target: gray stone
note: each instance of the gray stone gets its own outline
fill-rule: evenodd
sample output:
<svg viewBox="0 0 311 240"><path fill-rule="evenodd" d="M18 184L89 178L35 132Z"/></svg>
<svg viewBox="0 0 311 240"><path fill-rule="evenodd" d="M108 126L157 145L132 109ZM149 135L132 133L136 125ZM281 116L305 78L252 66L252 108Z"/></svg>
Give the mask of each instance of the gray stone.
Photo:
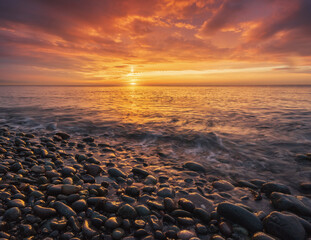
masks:
<svg viewBox="0 0 311 240"><path fill-rule="evenodd" d="M218 180L220 181L216 181L212 183L212 186L220 192L225 191L229 191L234 189L234 186L230 183L228 181L222 180Z"/></svg>
<svg viewBox="0 0 311 240"><path fill-rule="evenodd" d="M39 205L34 206L33 208L35 215L43 219L51 218L52 217L56 215L56 210L52 208L43 207Z"/></svg>
<svg viewBox="0 0 311 240"><path fill-rule="evenodd" d="M124 231L122 228L119 228L115 229L112 233L112 238L116 240L118 240L122 239L122 236L123 238L125 232Z"/></svg>
<svg viewBox="0 0 311 240"><path fill-rule="evenodd" d="M196 234L188 230L182 230L177 233L178 239L184 240L188 240L194 237L196 237Z"/></svg>
<svg viewBox="0 0 311 240"><path fill-rule="evenodd" d="M263 228L262 224L258 217L244 208L238 206L230 203L220 203L217 208L217 213L225 218L246 228L248 231L253 232L257 232L262 230Z"/></svg>
<svg viewBox="0 0 311 240"><path fill-rule="evenodd" d="M19 199L13 199L15 200L10 200L8 203L8 207L16 207L21 208L25 207L25 202L23 200Z"/></svg>
<svg viewBox="0 0 311 240"><path fill-rule="evenodd" d="M183 166L183 167L188 169L192 171L200 172L204 172L202 173L206 172L206 170L201 164L193 162L186 162Z"/></svg>
<svg viewBox="0 0 311 240"><path fill-rule="evenodd" d="M276 240L276 239L262 232L259 232L257 233L252 236L252 240Z"/></svg>
<svg viewBox="0 0 311 240"><path fill-rule="evenodd" d="M268 183L263 184L261 188L261 192L265 193L268 197L273 192L279 192L287 194L291 194L290 189L286 186L285 185L272 182L268 182Z"/></svg>
<svg viewBox="0 0 311 240"><path fill-rule="evenodd" d="M70 207L62 202L58 201L57 200L54 204L54 207L60 215L64 216L68 219L72 216L76 216L76 212Z"/></svg>
<svg viewBox="0 0 311 240"><path fill-rule="evenodd" d="M278 212L274 212L270 213L263 221L266 232L274 236L282 239L283 240L304 240L306 235L305 229L296 216Z"/></svg>
<svg viewBox="0 0 311 240"><path fill-rule="evenodd" d="M97 235L97 232L93 229L91 228L88 220L86 220L83 222L82 229L83 235L87 238L85 239L89 239L90 237L90 239L96 235Z"/></svg>
<svg viewBox="0 0 311 240"><path fill-rule="evenodd" d="M87 208L87 204L85 200L83 199L79 199L81 200L78 200L73 203L71 204L73 205L71 205L73 209L77 212L81 212L86 210Z"/></svg>
<svg viewBox="0 0 311 240"><path fill-rule="evenodd" d="M165 187L160 189L159 190L157 194L159 196L163 198L170 197L168 198L173 198L175 195L174 189Z"/></svg>
<svg viewBox="0 0 311 240"><path fill-rule="evenodd" d="M112 177L116 178L119 177L126 178L126 176L120 169L116 168L112 168L108 169L108 174Z"/></svg>
<svg viewBox="0 0 311 240"><path fill-rule="evenodd" d="M116 217L110 217L105 223L105 227L109 229L113 229L118 228L121 224L120 219L119 219Z"/></svg>
<svg viewBox="0 0 311 240"><path fill-rule="evenodd" d="M304 197L300 197L300 199L299 198L294 196L276 192L275 192L270 195L270 197L273 205L277 210L284 211L289 211L302 215L311 216L311 207L310 209L311 204L311 200ZM305 201L308 201L310 205L309 206L305 204L301 199L305 199Z"/></svg>
<svg viewBox="0 0 311 240"><path fill-rule="evenodd" d="M143 205L139 205L135 207L136 211L137 212L139 216L146 216L150 215L151 211L150 213L149 207L148 209L147 207Z"/></svg>
<svg viewBox="0 0 311 240"><path fill-rule="evenodd" d="M19 208L17 207L13 207L9 209L4 212L3 218L10 221L17 221L21 216L21 212Z"/></svg>
<svg viewBox="0 0 311 240"><path fill-rule="evenodd" d="M102 171L102 168L99 166L95 164L86 164L85 167L86 170L88 174L89 174L95 177L95 176L99 175Z"/></svg>
<svg viewBox="0 0 311 240"><path fill-rule="evenodd" d="M132 172L136 175L138 175L145 178L150 174L149 172L141 168L137 167L136 167L132 169Z"/></svg>
<svg viewBox="0 0 311 240"><path fill-rule="evenodd" d="M136 209L129 205L130 204L126 204L122 206L121 206L118 211L117 214L123 218L129 219L136 218L137 214Z"/></svg>

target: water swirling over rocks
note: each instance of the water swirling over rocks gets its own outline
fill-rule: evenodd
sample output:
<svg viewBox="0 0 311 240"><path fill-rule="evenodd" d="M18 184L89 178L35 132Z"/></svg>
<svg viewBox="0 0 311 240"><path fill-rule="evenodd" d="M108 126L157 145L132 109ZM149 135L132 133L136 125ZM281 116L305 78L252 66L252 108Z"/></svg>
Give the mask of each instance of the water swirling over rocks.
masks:
<svg viewBox="0 0 311 240"><path fill-rule="evenodd" d="M228 182L221 177L210 173L209 168L193 161L181 162L171 161L165 154L155 155L138 148L106 138L91 136L78 137L62 132L38 134L1 127L0 132L0 238L5 239L18 239L22 237L28 239L109 239L180 239L184 240L209 239L255 239L292 239L303 240L311 236L311 204L306 186L302 187L299 194L291 195L294 189L281 183L253 179Z"/></svg>

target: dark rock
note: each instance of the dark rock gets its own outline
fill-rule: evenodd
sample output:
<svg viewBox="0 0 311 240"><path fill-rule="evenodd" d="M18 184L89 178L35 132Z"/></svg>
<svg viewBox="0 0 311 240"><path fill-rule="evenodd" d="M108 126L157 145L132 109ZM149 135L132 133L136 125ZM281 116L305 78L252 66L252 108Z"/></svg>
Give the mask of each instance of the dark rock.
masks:
<svg viewBox="0 0 311 240"><path fill-rule="evenodd" d="M219 225L219 229L222 234L227 237L231 236L233 232L232 226L229 223L225 222L221 222Z"/></svg>
<svg viewBox="0 0 311 240"><path fill-rule="evenodd" d="M9 206L7 207L16 207L21 208L25 207L25 202L23 200L19 199L16 199L8 201L7 205Z"/></svg>
<svg viewBox="0 0 311 240"><path fill-rule="evenodd" d="M139 220L135 220L134 223L134 227L139 229L140 228L144 228L144 227L146 224L146 222L142 220L138 219Z"/></svg>
<svg viewBox="0 0 311 240"><path fill-rule="evenodd" d="M218 180L220 181L216 181L212 183L213 187L219 191L221 192L224 191L229 191L234 189L234 186L230 183L228 181L222 180Z"/></svg>
<svg viewBox="0 0 311 240"><path fill-rule="evenodd" d="M57 200L54 204L54 207L60 215L64 216L68 219L72 216L76 216L76 212L70 207L62 202L58 201Z"/></svg>
<svg viewBox="0 0 311 240"><path fill-rule="evenodd" d="M66 167L63 167L61 172L64 177L68 177L72 176L76 173L76 169L72 167L68 166L64 166Z"/></svg>
<svg viewBox="0 0 311 240"><path fill-rule="evenodd" d="M177 209L175 210L170 213L173 217L190 217L188 218L192 217L192 213L189 212L181 209Z"/></svg>
<svg viewBox="0 0 311 240"><path fill-rule="evenodd" d="M150 211L149 208L145 207L147 206L141 205L139 205L135 207L135 209L139 216L146 216L150 215Z"/></svg>
<svg viewBox="0 0 311 240"><path fill-rule="evenodd" d="M21 169L23 169L23 165L19 162L14 163L11 167L10 166L11 171L16 172L20 170Z"/></svg>
<svg viewBox="0 0 311 240"><path fill-rule="evenodd" d="M110 217L105 223L105 227L109 229L113 229L118 228L121 224L120 219L116 217Z"/></svg>
<svg viewBox="0 0 311 240"><path fill-rule="evenodd" d="M156 185L158 181L157 182L157 178L152 175L148 175L145 180L144 183L147 185Z"/></svg>
<svg viewBox="0 0 311 240"><path fill-rule="evenodd" d="M155 215L151 215L150 218L150 222L149 220L150 225L154 231L159 230L161 230L163 227L161 221L159 221L159 220Z"/></svg>
<svg viewBox="0 0 311 240"><path fill-rule="evenodd" d="M177 232L173 230L169 230L165 232L165 237L169 239L177 239Z"/></svg>
<svg viewBox="0 0 311 240"><path fill-rule="evenodd" d="M171 212L175 210L176 209L176 205L172 198L165 197L167 198L164 198L163 202L165 210L169 212Z"/></svg>
<svg viewBox="0 0 311 240"><path fill-rule="evenodd" d="M286 186L285 185L272 182L268 182L268 183L263 184L261 188L261 192L265 193L268 197L273 192L278 192L287 194L291 194L290 189Z"/></svg>
<svg viewBox="0 0 311 240"><path fill-rule="evenodd" d="M163 198L167 198L166 197L170 198L174 198L175 194L174 190L171 188L166 187L159 189L159 190L157 194L159 196Z"/></svg>
<svg viewBox="0 0 311 240"><path fill-rule="evenodd" d="M73 209L77 212L81 212L86 210L87 208L87 204L85 200L83 199L79 199L81 200L78 200L73 203L71 204L73 205L71 205Z"/></svg>
<svg viewBox="0 0 311 240"><path fill-rule="evenodd" d="M277 192L273 192L270 196L273 205L277 210L284 211L289 211L302 215L311 216L311 209L309 206L311 206L311 200L308 199L304 197L297 197ZM309 205L304 204L303 200L309 202Z"/></svg>
<svg viewBox="0 0 311 240"><path fill-rule="evenodd" d="M130 196L135 198L139 197L140 193L140 191L138 187L134 186L128 186L127 188L126 186L125 193Z"/></svg>
<svg viewBox="0 0 311 240"><path fill-rule="evenodd" d="M105 204L104 209L106 212L111 213L116 213L119 208L121 203L120 202L108 201Z"/></svg>
<svg viewBox="0 0 311 240"><path fill-rule="evenodd" d="M144 229L139 229L134 232L134 237L139 238L139 239L143 237L148 235L148 232Z"/></svg>
<svg viewBox="0 0 311 240"><path fill-rule="evenodd" d="M162 204L155 201L148 200L147 203L148 206L153 209L160 210L164 210L164 206Z"/></svg>
<svg viewBox="0 0 311 240"><path fill-rule="evenodd" d="M104 197L89 197L87 200L88 205L95 206L97 208L103 208L105 206L106 198Z"/></svg>
<svg viewBox="0 0 311 240"><path fill-rule="evenodd" d="M69 224L73 230L73 231L78 232L82 231L81 230L81 226L79 222L75 216L71 216L68 221Z"/></svg>
<svg viewBox="0 0 311 240"><path fill-rule="evenodd" d="M81 177L84 182L87 183L95 183L95 178L92 176L88 174L83 174Z"/></svg>
<svg viewBox="0 0 311 240"><path fill-rule="evenodd" d="M177 220L180 225L185 226L190 226L194 225L194 220L192 218L186 217L178 217Z"/></svg>
<svg viewBox="0 0 311 240"><path fill-rule="evenodd" d="M101 228L104 222L103 220L95 217L96 218L92 218L91 221L92 225L97 228L99 228L97 229Z"/></svg>
<svg viewBox="0 0 311 240"><path fill-rule="evenodd" d="M21 217L21 213L20 209L16 207L13 207L9 209L4 212L3 218L9 221L16 221Z"/></svg>
<svg viewBox="0 0 311 240"><path fill-rule="evenodd" d="M305 193L311 193L311 182L304 182L300 184L300 186L301 190Z"/></svg>
<svg viewBox="0 0 311 240"><path fill-rule="evenodd" d="M276 239L262 232L259 232L257 233L252 236L252 240L276 240Z"/></svg>
<svg viewBox="0 0 311 240"><path fill-rule="evenodd" d="M82 229L83 234L86 238L86 239L94 237L96 234L97 236L97 232L89 226L89 222L90 221L86 220L83 222Z"/></svg>
<svg viewBox="0 0 311 240"><path fill-rule="evenodd" d="M211 240L226 240L224 238L219 235L213 235L211 238Z"/></svg>
<svg viewBox="0 0 311 240"><path fill-rule="evenodd" d="M144 178L146 178L150 173L147 171L143 169L136 167L137 168L133 168L132 171L135 175L138 175Z"/></svg>
<svg viewBox="0 0 311 240"><path fill-rule="evenodd" d="M195 227L197 234L202 235L206 235L208 233L208 229L203 225L199 223L198 225L197 223Z"/></svg>
<svg viewBox="0 0 311 240"><path fill-rule="evenodd" d="M120 169L116 168L112 168L108 169L108 174L112 177L117 178L119 177L126 178L126 176Z"/></svg>
<svg viewBox="0 0 311 240"><path fill-rule="evenodd" d="M155 239L161 240L165 240L166 239L165 236L162 231L156 230L158 231L155 231L154 235Z"/></svg>
<svg viewBox="0 0 311 240"><path fill-rule="evenodd" d="M60 240L74 240L74 234L71 232L64 232L66 233L62 233L60 236Z"/></svg>
<svg viewBox="0 0 311 240"><path fill-rule="evenodd" d="M19 227L20 232L21 236L26 237L28 237L34 235L35 231L34 233L34 230L31 225L27 224L21 224Z"/></svg>
<svg viewBox="0 0 311 240"><path fill-rule="evenodd" d="M86 164L85 167L86 170L88 174L89 174L95 177L95 176L99 175L102 171L102 168L99 166L95 164Z"/></svg>
<svg viewBox="0 0 311 240"><path fill-rule="evenodd" d="M50 225L53 230L59 230L59 231L64 229L67 225L67 220L63 218L64 219L57 219L55 218L50 221Z"/></svg>
<svg viewBox="0 0 311 240"><path fill-rule="evenodd" d="M178 203L181 208L189 212L193 212L193 211L195 208L194 203L193 205L192 201L189 200L184 198L180 198L182 199L179 199Z"/></svg>
<svg viewBox="0 0 311 240"><path fill-rule="evenodd" d="M64 140L68 140L70 137L70 135L66 133L62 132L56 132L58 133L54 134L59 136Z"/></svg>
<svg viewBox="0 0 311 240"><path fill-rule="evenodd" d="M244 227L249 231L252 232L256 232L261 231L263 227L261 222L258 217L244 208L238 206L230 203L220 203L217 208L217 213L227 219Z"/></svg>
<svg viewBox="0 0 311 240"><path fill-rule="evenodd" d="M92 137L86 137L81 140L88 143L90 143L94 142L94 138Z"/></svg>
<svg viewBox="0 0 311 240"><path fill-rule="evenodd" d="M128 219L136 218L137 214L136 209L129 205L130 204L126 204L122 206L121 206L118 211L117 214L123 218L130 218Z"/></svg>
<svg viewBox="0 0 311 240"><path fill-rule="evenodd" d="M40 218L45 219L50 218L56 215L56 210L52 208L49 208L43 207L39 205L35 205L33 208L35 215L39 216Z"/></svg>
<svg viewBox="0 0 311 240"><path fill-rule="evenodd" d="M263 221L266 232L274 236L282 239L283 240L304 240L306 235L305 229L296 216L278 212L272 212Z"/></svg>
<svg viewBox="0 0 311 240"><path fill-rule="evenodd" d="M196 234L188 230L182 230L178 232L177 235L178 239L184 240L188 240L194 237L196 237Z"/></svg>
<svg viewBox="0 0 311 240"><path fill-rule="evenodd" d="M253 189L258 189L258 186L250 182L243 180L241 180L237 182L238 186L243 187L245 187Z"/></svg>
<svg viewBox="0 0 311 240"><path fill-rule="evenodd" d="M62 193L62 184L58 184L56 185L52 185L49 187L48 187L47 191L47 195L57 196L58 195Z"/></svg>
<svg viewBox="0 0 311 240"><path fill-rule="evenodd" d="M193 162L186 162L183 166L183 167L188 169L192 171L201 172L205 173L206 171L206 170L201 164Z"/></svg>
<svg viewBox="0 0 311 240"><path fill-rule="evenodd" d="M125 233L123 229L122 228L119 228L115 229L112 233L112 238L116 240L119 240L123 238L121 237L123 237Z"/></svg>
<svg viewBox="0 0 311 240"><path fill-rule="evenodd" d="M79 186L74 185L70 184L65 184L61 186L61 190L62 194L69 195L77 193L81 190L81 187Z"/></svg>
<svg viewBox="0 0 311 240"><path fill-rule="evenodd" d="M205 210L201 208L196 208L193 210L193 214L196 218L200 219L203 223L209 223L211 218L211 214Z"/></svg>

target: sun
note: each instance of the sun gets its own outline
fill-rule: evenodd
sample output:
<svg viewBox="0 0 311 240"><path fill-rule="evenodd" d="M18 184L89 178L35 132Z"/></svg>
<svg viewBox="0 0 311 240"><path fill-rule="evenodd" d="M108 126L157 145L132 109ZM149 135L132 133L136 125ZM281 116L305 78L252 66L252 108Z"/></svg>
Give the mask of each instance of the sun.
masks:
<svg viewBox="0 0 311 240"><path fill-rule="evenodd" d="M130 85L134 86L135 84L136 86L136 82L131 82Z"/></svg>

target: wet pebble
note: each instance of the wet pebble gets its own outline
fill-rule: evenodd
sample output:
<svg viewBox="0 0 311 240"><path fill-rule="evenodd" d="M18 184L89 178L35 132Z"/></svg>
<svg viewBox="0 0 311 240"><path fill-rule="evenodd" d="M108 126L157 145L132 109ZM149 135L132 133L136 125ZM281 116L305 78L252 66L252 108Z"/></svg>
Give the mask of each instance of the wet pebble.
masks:
<svg viewBox="0 0 311 240"><path fill-rule="evenodd" d="M247 229L252 232L257 232L262 230L263 228L262 224L258 217L244 208L238 206L230 203L220 203L217 208L217 213L227 219L235 223L239 224Z"/></svg>

